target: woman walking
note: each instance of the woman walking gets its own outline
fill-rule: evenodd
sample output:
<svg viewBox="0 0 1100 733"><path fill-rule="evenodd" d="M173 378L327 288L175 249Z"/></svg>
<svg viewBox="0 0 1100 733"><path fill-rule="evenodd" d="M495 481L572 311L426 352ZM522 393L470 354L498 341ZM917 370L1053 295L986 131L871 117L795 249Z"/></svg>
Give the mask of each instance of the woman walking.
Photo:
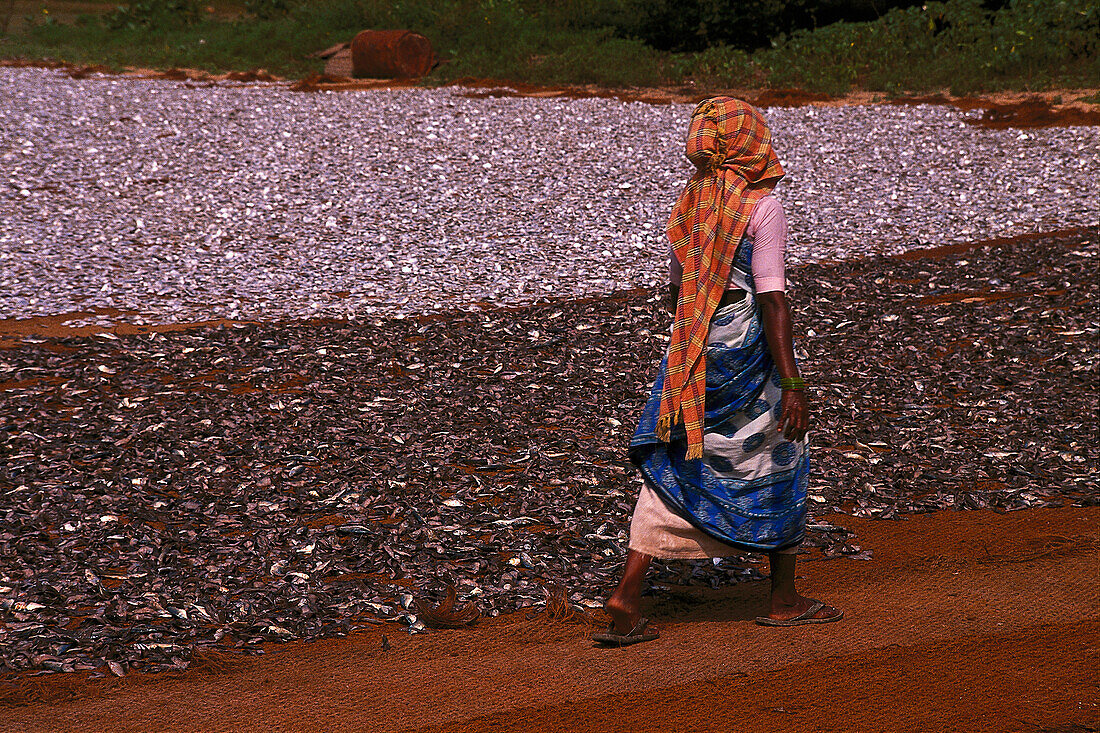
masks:
<svg viewBox="0 0 1100 733"><path fill-rule="evenodd" d="M790 316L784 291L786 226L782 208L770 193L784 173L770 142L770 133L760 113L742 100L722 96L701 102L691 117L686 154L697 169L677 201L667 227L671 246L670 289L675 313L670 344L630 447L630 457L646 478L631 523L629 550L621 582L604 607L613 622L605 633L593 634L594 641L621 646L657 638L657 633L640 614L640 594L645 574L653 557L682 559L729 556L746 550L769 553L771 573L771 601L768 615L757 618L759 624L781 626L834 622L842 618L842 611L801 595L795 590L795 563L806 520L808 405L794 355Z"/></svg>

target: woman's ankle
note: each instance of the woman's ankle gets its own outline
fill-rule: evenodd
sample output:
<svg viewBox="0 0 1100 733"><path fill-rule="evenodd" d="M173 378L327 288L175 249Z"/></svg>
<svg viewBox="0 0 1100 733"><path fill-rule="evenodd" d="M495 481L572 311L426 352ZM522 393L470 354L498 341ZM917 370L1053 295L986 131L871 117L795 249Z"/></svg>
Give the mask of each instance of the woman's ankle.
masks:
<svg viewBox="0 0 1100 733"><path fill-rule="evenodd" d="M785 590L773 590L770 600L770 604L773 608L780 607L791 607L796 606L802 601L802 597L794 589Z"/></svg>

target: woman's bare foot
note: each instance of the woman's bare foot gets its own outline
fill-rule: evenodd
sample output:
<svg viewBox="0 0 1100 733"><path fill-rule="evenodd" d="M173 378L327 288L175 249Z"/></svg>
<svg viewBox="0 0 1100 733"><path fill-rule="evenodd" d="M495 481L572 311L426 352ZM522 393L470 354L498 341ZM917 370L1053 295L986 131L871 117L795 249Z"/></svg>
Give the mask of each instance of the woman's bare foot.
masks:
<svg viewBox="0 0 1100 733"><path fill-rule="evenodd" d="M625 635L630 633L637 625L641 619L640 607L637 603L629 603L615 594L604 604L604 612L611 618L614 632Z"/></svg>
<svg viewBox="0 0 1100 733"><path fill-rule="evenodd" d="M779 621L787 621L805 614L818 601L796 594L792 597L783 597L778 594L773 593L770 606L769 618ZM824 605L808 618L816 620L827 620L840 617L843 613L838 609L828 605Z"/></svg>
<svg viewBox="0 0 1100 733"><path fill-rule="evenodd" d="M789 621L808 613L819 601L801 596L795 589L795 578L796 555L776 552L769 554L771 574L771 596L769 618L775 621ZM820 623L841 618L843 614L840 610L822 603L818 609L799 622Z"/></svg>
<svg viewBox="0 0 1100 733"><path fill-rule="evenodd" d="M627 555L622 578L618 586L604 606L604 610L612 620L614 633L626 635L636 628L641 619L641 586L652 557L631 549Z"/></svg>

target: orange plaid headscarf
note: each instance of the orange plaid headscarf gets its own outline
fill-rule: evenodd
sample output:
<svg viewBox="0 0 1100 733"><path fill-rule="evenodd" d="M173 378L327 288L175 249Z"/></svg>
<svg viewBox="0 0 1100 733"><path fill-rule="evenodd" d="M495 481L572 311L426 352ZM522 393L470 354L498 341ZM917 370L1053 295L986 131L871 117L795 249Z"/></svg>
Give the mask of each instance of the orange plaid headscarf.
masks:
<svg viewBox="0 0 1100 733"><path fill-rule="evenodd" d="M657 427L658 437L668 443L672 425L683 421L688 439L687 460L702 458L706 370L705 353L710 321L727 287L731 265L756 203L773 189L784 173L770 142L770 132L760 113L744 101L728 97L718 97L702 101L692 114L685 152L697 169L677 201L666 228L675 255L684 269L670 345Z"/></svg>

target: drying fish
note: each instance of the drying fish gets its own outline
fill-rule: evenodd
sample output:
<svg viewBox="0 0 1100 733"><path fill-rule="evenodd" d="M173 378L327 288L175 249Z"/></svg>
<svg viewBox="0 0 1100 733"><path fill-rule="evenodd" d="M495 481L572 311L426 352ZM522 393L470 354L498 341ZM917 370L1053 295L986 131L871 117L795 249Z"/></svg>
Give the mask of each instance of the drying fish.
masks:
<svg viewBox="0 0 1100 733"><path fill-rule="evenodd" d="M658 290L637 290L578 302L565 299L506 311L451 312L444 318L259 325L109 338L23 339L1 353L0 378L8 386L0 403L0 664L6 672L115 664L122 673L176 670L196 650L215 645L251 655L280 640L342 637L384 622L422 631L452 587L456 615L473 599L484 617L547 607L546 586L563 587L551 615L599 607L621 566L638 477L625 451L665 340L659 337L668 322ZM849 514L888 522L931 511L1100 504L1093 383L1100 365L1091 325L1100 287L1093 276L1100 254L1092 230L924 259L878 257L791 269L796 319L813 326L802 363L814 406L812 513L803 552L819 558L873 558L876 548L826 516ZM653 567L659 593L676 584L714 586L762 579L762 558L748 554L713 562L661 562Z"/></svg>
<svg viewBox="0 0 1100 733"><path fill-rule="evenodd" d="M198 88L163 81L148 95L145 80L78 81L51 70L0 68L0 120L42 120L39 124L0 127L5 183L0 189L5 288L0 288L0 319L79 312L68 325L109 328L113 325L234 319L366 318L530 303L542 297L601 297L611 291L662 286L666 213L689 172L680 137L692 104L642 105L607 99L522 98L472 100L461 87L374 90L368 95L304 95L273 85ZM993 132L965 124L982 113L942 107L861 106L768 108L769 124L788 170L813 171L780 184L791 227L790 257L801 262L837 260L917 247L1095 224L1099 213L1092 172L1100 168L1100 134L1095 126ZM564 345L551 320L521 324L520 339L533 348ZM310 343L309 356L337 365L344 344ZM431 365L413 355L393 361L410 372L430 379ZM114 361L88 362L105 384L118 380ZM411 111L429 108L437 113L408 127ZM219 370L233 362L214 354L205 364ZM212 155L208 135L217 129L217 155ZM500 125L500 119L524 119L524 126ZM370 146L329 143L370 139ZM937 160L934 178L921 166ZM32 150L34 165L17 164ZM313 445L290 453L310 455Z"/></svg>

